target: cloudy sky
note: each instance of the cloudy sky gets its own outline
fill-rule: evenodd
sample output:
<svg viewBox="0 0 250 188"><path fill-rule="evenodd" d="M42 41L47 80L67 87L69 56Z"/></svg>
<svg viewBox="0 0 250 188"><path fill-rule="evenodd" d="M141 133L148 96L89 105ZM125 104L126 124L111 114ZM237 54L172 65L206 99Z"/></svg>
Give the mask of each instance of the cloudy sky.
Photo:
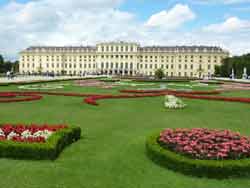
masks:
<svg viewBox="0 0 250 188"><path fill-rule="evenodd" d="M250 52L250 0L0 0L0 53L9 59L17 59L19 51L29 46L40 45L93 45L99 42L108 41L116 41L121 40L138 42L142 45L215 45L220 46L228 50L235 55Z"/></svg>

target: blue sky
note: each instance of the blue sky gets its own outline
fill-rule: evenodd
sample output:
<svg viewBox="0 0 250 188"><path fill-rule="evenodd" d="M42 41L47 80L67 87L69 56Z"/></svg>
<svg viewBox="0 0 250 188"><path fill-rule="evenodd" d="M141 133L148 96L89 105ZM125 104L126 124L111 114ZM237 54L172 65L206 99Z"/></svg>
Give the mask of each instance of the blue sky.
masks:
<svg viewBox="0 0 250 188"><path fill-rule="evenodd" d="M241 54L250 52L250 0L83 0L20 0L0 0L0 41L0 53L6 57L12 59L17 58L19 51L32 45L76 45L95 44L102 41L123 40L140 42L143 45L213 45L220 46L227 49L233 54Z"/></svg>

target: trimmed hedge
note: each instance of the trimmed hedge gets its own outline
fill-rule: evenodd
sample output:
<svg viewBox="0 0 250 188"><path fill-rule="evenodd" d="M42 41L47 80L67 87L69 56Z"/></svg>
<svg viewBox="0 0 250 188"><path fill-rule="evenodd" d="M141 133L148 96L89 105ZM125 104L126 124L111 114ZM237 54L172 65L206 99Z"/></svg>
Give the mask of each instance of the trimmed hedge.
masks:
<svg viewBox="0 0 250 188"><path fill-rule="evenodd" d="M206 160L192 159L164 148L158 143L159 133L157 133L147 138L146 143L146 147L147 155L155 162L163 166L176 171L180 172L184 174L196 176L200 177L219 178L217 179L233 177L246 176L250 175L250 159L230 160Z"/></svg>
<svg viewBox="0 0 250 188"><path fill-rule="evenodd" d="M68 127L57 131L57 132L51 135L45 143L27 143L23 142L7 141L0 141L0 157L6 158L21 159L43 160L55 160L66 146L80 139L81 135L81 129L78 127Z"/></svg>

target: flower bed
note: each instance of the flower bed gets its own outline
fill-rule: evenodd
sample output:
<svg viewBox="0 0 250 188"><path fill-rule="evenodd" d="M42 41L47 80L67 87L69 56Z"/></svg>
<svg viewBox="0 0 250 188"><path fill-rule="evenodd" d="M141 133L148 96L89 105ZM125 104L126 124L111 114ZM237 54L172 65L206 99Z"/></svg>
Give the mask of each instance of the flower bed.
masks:
<svg viewBox="0 0 250 188"><path fill-rule="evenodd" d="M37 94L26 93L12 92L4 92L6 93L1 93L0 96L0 103L7 103L18 102L22 102L33 101L42 99L42 96Z"/></svg>
<svg viewBox="0 0 250 188"><path fill-rule="evenodd" d="M0 126L0 157L14 158L21 159L49 159L53 160L56 159L64 147L74 142L80 138L81 132L80 128L76 127L71 127L63 125L19 125L5 124Z"/></svg>
<svg viewBox="0 0 250 188"><path fill-rule="evenodd" d="M228 130L212 130L200 128L193 129L167 129L161 132L159 139L159 143L166 148L181 154L197 159L238 159L250 157L250 139L246 137L242 136L238 133L235 133Z"/></svg>
<svg viewBox="0 0 250 188"><path fill-rule="evenodd" d="M5 93L0 93L0 98L7 98L16 97L16 94L15 93L3 92Z"/></svg>
<svg viewBox="0 0 250 188"><path fill-rule="evenodd" d="M173 95L166 95L165 98L165 102L164 104L166 108L173 109L181 109L185 107L186 106L181 99L179 99Z"/></svg>
<svg viewBox="0 0 250 188"><path fill-rule="evenodd" d="M206 159L195 159L179 153L175 152L170 149L159 143L160 136L159 132L147 138L146 143L146 147L147 155L156 163L168 168L188 175L192 175L201 177L218 178L225 178L237 176L238 177L246 176L250 175L250 158L238 159L222 159L218 160Z"/></svg>
<svg viewBox="0 0 250 188"><path fill-rule="evenodd" d="M90 79L88 80L77 80L74 82L76 86L87 87L96 87L104 89L108 89L112 88L116 86L116 84L110 82L106 82L99 80L94 80Z"/></svg>

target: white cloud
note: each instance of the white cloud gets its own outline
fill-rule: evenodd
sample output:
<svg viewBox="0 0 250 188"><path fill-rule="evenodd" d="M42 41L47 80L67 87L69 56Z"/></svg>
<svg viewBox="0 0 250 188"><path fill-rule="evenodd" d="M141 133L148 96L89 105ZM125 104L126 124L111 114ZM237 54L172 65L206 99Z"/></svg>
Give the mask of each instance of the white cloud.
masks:
<svg viewBox="0 0 250 188"><path fill-rule="evenodd" d="M195 15L193 11L187 6L189 5L177 4L174 7L168 11L165 10L155 14L151 16L147 22L146 21L146 26L153 27L161 27L167 29L175 29L179 27L184 23L188 21L193 20L195 17Z"/></svg>
<svg viewBox="0 0 250 188"><path fill-rule="evenodd" d="M153 15L145 22L138 21L136 15L118 9L123 0L86 0L82 1L78 0L38 0L22 4L11 1L7 6L0 8L0 54L4 54L5 57L13 58L17 58L19 51L32 45L93 45L98 42L119 40L134 41L139 42L143 45L219 45L230 49L234 54L242 53L250 51L250 37L249 32L240 32L247 31L246 21L238 19L232 21L238 25L233 27L234 34L227 32L215 32L211 35L204 29L198 29L195 31L178 30L183 24L195 18L195 13L186 5L178 4L171 9ZM235 28L241 28L241 31L234 29ZM210 31L212 27L209 25Z"/></svg>
<svg viewBox="0 0 250 188"><path fill-rule="evenodd" d="M242 20L236 17L231 17L227 19L224 22L216 24L212 24L205 27L204 28L205 31L219 33L224 33L239 32L250 31L250 21L246 20Z"/></svg>

